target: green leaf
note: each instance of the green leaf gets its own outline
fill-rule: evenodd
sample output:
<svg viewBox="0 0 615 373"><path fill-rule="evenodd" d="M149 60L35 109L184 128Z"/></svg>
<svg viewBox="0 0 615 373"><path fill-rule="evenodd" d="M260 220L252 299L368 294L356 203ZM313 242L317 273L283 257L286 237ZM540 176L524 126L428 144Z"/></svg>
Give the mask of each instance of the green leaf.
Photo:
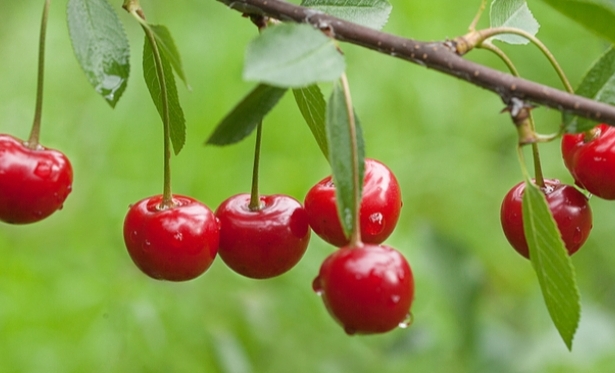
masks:
<svg viewBox="0 0 615 373"><path fill-rule="evenodd" d="M576 91L576 94L609 104L615 105L615 49L612 47L597 60L586 74ZM578 117L564 113L563 116L563 121L567 132L582 132L593 128L597 122L584 118Z"/></svg>
<svg viewBox="0 0 615 373"><path fill-rule="evenodd" d="M245 97L216 127L212 134L206 142L206 144L219 145L229 145L240 141L250 134L263 119L266 115L278 102L288 89L260 84Z"/></svg>
<svg viewBox="0 0 615 373"><path fill-rule="evenodd" d="M345 233L348 238L354 225L358 207L354 198L353 157L353 145L355 141L352 136L349 124L349 115L343 90L340 83L336 81L327 105L326 128L329 147L329 159L332 170L333 181L336 187L336 198L338 213ZM357 117L355 114L356 142L358 152L359 172L359 193L361 193L364 171L364 143L361 128Z"/></svg>
<svg viewBox="0 0 615 373"><path fill-rule="evenodd" d="M170 135L175 154L179 153L185 142L185 120L183 111L180 104L177 90L172 68L170 62L162 52L160 55L162 62L169 113ZM151 43L146 35L143 52L143 70L145 81L153 101L163 121L165 120L163 110L163 99L161 89L161 83L157 75L154 55Z"/></svg>
<svg viewBox="0 0 615 373"><path fill-rule="evenodd" d="M181 58L179 52L169 31L165 26L159 25L149 25L149 27L154 34L160 51L170 63L178 77L187 85L187 82L184 70L181 62Z"/></svg>
<svg viewBox="0 0 615 373"><path fill-rule="evenodd" d="M249 43L246 52L244 72L244 79L251 81L257 81L280 87L300 88L319 82L333 81L340 77L345 68L344 58L336 48L335 41L309 25L303 24L287 23L267 28L255 39Z"/></svg>
<svg viewBox="0 0 615 373"><path fill-rule="evenodd" d="M325 119L326 109L326 103L320 88L316 85L311 85L305 88L293 89L293 93L298 106L301 113L309 127L316 141L325 157L328 158L328 145L327 140Z"/></svg>
<svg viewBox="0 0 615 373"><path fill-rule="evenodd" d="M114 108L125 90L130 70L129 62L130 58L129 44L121 23L116 13L106 0L69 0L67 4L67 21L69 33L75 55L89 82L100 95Z"/></svg>
<svg viewBox="0 0 615 373"><path fill-rule="evenodd" d="M615 44L615 27L612 26L615 24L615 2L611 0L542 0L557 10L598 35L608 40Z"/></svg>
<svg viewBox="0 0 615 373"><path fill-rule="evenodd" d="M379 30L385 25L388 20L392 7L388 1L384 0L303 0L301 4L303 6L312 8L342 19L368 27Z"/></svg>
<svg viewBox="0 0 615 373"><path fill-rule="evenodd" d="M491 5L490 14L490 19L491 27L512 27L520 29L534 36L538 32L540 25L533 16L525 0L494 0ZM496 35L492 39L499 40L511 44L526 44L530 41L521 36L508 34Z"/></svg>
<svg viewBox="0 0 615 373"><path fill-rule="evenodd" d="M580 298L574 268L560 235L559 231L550 211L544 194L537 186L527 179L522 202L524 230L528 244L531 261L536 273L548 311L558 331L567 347L571 349L574 336L579 324L580 314Z"/></svg>

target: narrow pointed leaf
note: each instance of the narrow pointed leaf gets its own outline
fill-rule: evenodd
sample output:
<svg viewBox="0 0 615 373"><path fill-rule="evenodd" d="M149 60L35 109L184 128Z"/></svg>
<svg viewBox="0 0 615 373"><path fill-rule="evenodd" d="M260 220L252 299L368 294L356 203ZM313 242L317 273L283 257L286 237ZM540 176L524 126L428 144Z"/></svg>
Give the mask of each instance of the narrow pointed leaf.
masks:
<svg viewBox="0 0 615 373"><path fill-rule="evenodd" d="M187 82L181 59L179 52L169 31L165 26L159 25L148 25L154 34L161 53L165 55L166 58L170 63L175 72L182 81L187 85Z"/></svg>
<svg viewBox="0 0 615 373"><path fill-rule="evenodd" d="M356 212L359 207L355 203L353 191L353 139L349 127L349 117L343 90L340 84L336 81L327 106L326 126L329 148L329 159L332 170L333 181L336 187L336 199L338 211L344 232L348 237L355 224ZM361 192L364 172L364 143L360 126L356 115L355 115L358 157L359 165L359 192Z"/></svg>
<svg viewBox="0 0 615 373"><path fill-rule="evenodd" d="M321 82L333 81L340 77L345 68L344 59L335 46L335 41L309 25L305 24L286 23L267 28L247 46L243 76L245 80L261 82L280 87L298 88Z"/></svg>
<svg viewBox="0 0 615 373"><path fill-rule="evenodd" d="M596 34L606 39L612 43L615 43L615 27L612 26L615 24L615 2L610 0L543 0L543 1L562 13Z"/></svg>
<svg viewBox="0 0 615 373"><path fill-rule="evenodd" d="M379 30L387 23L392 8L391 4L385 0L303 0L301 4L303 6L312 8L342 19Z"/></svg>
<svg viewBox="0 0 615 373"><path fill-rule="evenodd" d="M612 47L597 60L586 74L576 91L576 94L609 104L615 105L615 49ZM576 117L572 115L563 113L563 121L567 132L582 132L591 129L597 124L596 122L585 118Z"/></svg>
<svg viewBox="0 0 615 373"><path fill-rule="evenodd" d="M206 144L217 145L229 145L240 141L250 134L263 119L270 110L276 105L288 89L260 84L245 97L216 127L212 134L206 142Z"/></svg>
<svg viewBox="0 0 615 373"><path fill-rule="evenodd" d="M320 88L316 85L312 85L304 88L293 89L293 93L299 109L310 129L325 158L328 158L328 149L325 120L326 110L326 103Z"/></svg>
<svg viewBox="0 0 615 373"><path fill-rule="evenodd" d="M169 113L170 133L171 141L176 155L180 152L185 142L185 120L183 111L180 104L177 90L172 68L170 63L162 52L161 57L168 103ZM160 81L157 74L152 46L148 38L145 37L143 56L143 70L145 81L153 101L163 121L165 120L163 112L163 100Z"/></svg>
<svg viewBox="0 0 615 373"><path fill-rule="evenodd" d="M580 297L576 281L575 271L550 211L543 192L527 179L522 203L524 230L528 244L531 261L536 273L549 314L565 344L571 351L573 339L579 324L580 316Z"/></svg>
<svg viewBox="0 0 615 373"><path fill-rule="evenodd" d="M490 16L491 27L512 27L520 29L534 36L538 31L540 26L534 17L525 0L494 0L491 5ZM511 44L526 44L530 41L520 36L508 34L503 34L492 37L492 39L499 40Z"/></svg>
<svg viewBox="0 0 615 373"><path fill-rule="evenodd" d="M70 38L76 58L90 83L94 88L107 102L112 108L116 105L125 90L130 70L129 62L130 58L129 44L121 23L116 13L106 0L69 0L67 4L67 21Z"/></svg>

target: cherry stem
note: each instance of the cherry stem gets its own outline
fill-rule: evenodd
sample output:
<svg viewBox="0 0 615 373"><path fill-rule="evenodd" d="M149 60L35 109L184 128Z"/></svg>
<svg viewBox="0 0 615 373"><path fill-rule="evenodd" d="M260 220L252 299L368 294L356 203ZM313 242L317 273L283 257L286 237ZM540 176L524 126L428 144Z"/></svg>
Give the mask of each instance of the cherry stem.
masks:
<svg viewBox="0 0 615 373"><path fill-rule="evenodd" d="M162 199L159 208L164 209L173 207L174 203L172 198L171 183L171 142L170 115L168 98L168 94L161 54L154 34L146 20L142 9L140 8L138 0L126 0L123 5L123 8L130 12L137 20L141 25L151 46L155 64L156 72L160 87L160 92L162 108L163 128L163 190Z"/></svg>
<svg viewBox="0 0 615 373"><path fill-rule="evenodd" d="M361 194L361 181L359 177L359 159L357 138L356 121L347 77L345 71L340 78L340 80L344 94L348 120L348 129L350 134L351 144L352 173L354 216L352 229L350 234L349 247L359 247L363 245L362 242L360 228L360 216Z"/></svg>
<svg viewBox="0 0 615 373"><path fill-rule="evenodd" d="M44 75L45 55L45 42L50 0L45 0L42 17L41 24L39 42L38 70L37 79L37 87L35 113L33 123L27 144L28 148L35 150L39 145L43 98Z"/></svg>
<svg viewBox="0 0 615 373"><path fill-rule="evenodd" d="M514 34L525 38L539 48L539 49L548 60L556 72L567 92L574 93L574 91L564 72L552 53L550 51L540 40L533 35L523 30L512 27L496 27L478 31L474 31L472 36L477 38L477 45L480 45L484 41L494 36L504 34Z"/></svg>
<svg viewBox="0 0 615 373"><path fill-rule="evenodd" d="M476 30L476 26L482 15L486 7L486 0L482 0L478 11L474 18L469 26L469 31L474 31Z"/></svg>
<svg viewBox="0 0 615 373"><path fill-rule="evenodd" d="M514 76L519 77L521 76L512 61L502 50L490 42L486 41L481 43L478 47L494 53L504 62ZM535 177L535 182L540 187L545 187L538 145L536 142L531 143L532 149ZM530 109L528 119L532 130L535 131L535 122Z"/></svg>
<svg viewBox="0 0 615 373"><path fill-rule="evenodd" d="M251 195L250 200L248 207L251 211L257 211L261 208L259 191L258 190L258 181L260 157L260 153L262 132L262 119L257 125L255 146L254 157L252 180Z"/></svg>

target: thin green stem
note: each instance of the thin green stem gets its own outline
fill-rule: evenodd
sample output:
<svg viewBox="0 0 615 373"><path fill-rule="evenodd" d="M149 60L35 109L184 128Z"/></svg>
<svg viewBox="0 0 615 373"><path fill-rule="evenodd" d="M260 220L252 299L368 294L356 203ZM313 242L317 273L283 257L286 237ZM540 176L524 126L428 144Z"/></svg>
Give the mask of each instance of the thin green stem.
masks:
<svg viewBox="0 0 615 373"><path fill-rule="evenodd" d="M479 45L479 48L485 49L497 55L506 65L514 76L519 77L521 76L512 61L501 49L489 42L485 41ZM540 155L539 151L538 144L534 142L531 144L532 148L533 159L535 176L536 184L541 187L544 187L544 178L540 159ZM529 120L531 129L535 131L535 122L532 114L530 110L528 120Z"/></svg>
<svg viewBox="0 0 615 373"><path fill-rule="evenodd" d="M359 158L357 138L356 120L354 115L354 111L347 77L345 73L343 73L340 80L344 94L347 113L349 130L351 142L351 149L353 185L354 214L354 224L351 231L349 246L352 247L359 247L363 245L361 237L360 226L361 185L361 181L359 177Z"/></svg>
<svg viewBox="0 0 615 373"><path fill-rule="evenodd" d="M257 211L261 208L259 191L258 186L259 173L260 155L261 144L262 130L262 120L257 124L254 158L253 170L252 179L251 196L248 208L252 211Z"/></svg>
<svg viewBox="0 0 615 373"><path fill-rule="evenodd" d="M517 153L518 159L521 169L524 179L525 179L529 180L530 178L529 173L525 165L525 158L523 152L523 148L520 144L517 147Z"/></svg>
<svg viewBox="0 0 615 373"><path fill-rule="evenodd" d="M170 115L168 94L161 54L154 34L146 21L142 10L139 6L138 0L126 0L123 6L126 10L130 12L141 25L151 46L155 64L156 72L160 87L161 104L162 108L163 128L163 197L161 202L160 209L170 208L174 206L171 188L171 159L172 151L170 121Z"/></svg>
<svg viewBox="0 0 615 373"><path fill-rule="evenodd" d="M46 33L49 9L50 4L50 0L45 0L42 17L41 24L39 42L38 70L37 77L37 87L35 111L33 123L27 145L31 149L37 149L39 145L40 132L42 111L43 97L44 76Z"/></svg>
<svg viewBox="0 0 615 373"><path fill-rule="evenodd" d="M545 45L537 38L535 36L520 29L509 27L496 27L478 31L481 41L486 40L491 37L502 34L513 34L524 37L538 47L539 49L545 56L555 70L566 90L570 93L575 93L570 83L561 67L553 55Z"/></svg>
<svg viewBox="0 0 615 373"><path fill-rule="evenodd" d="M476 30L476 26L482 15L486 7L486 0L482 0L478 11L474 18L469 26L469 31L474 31Z"/></svg>

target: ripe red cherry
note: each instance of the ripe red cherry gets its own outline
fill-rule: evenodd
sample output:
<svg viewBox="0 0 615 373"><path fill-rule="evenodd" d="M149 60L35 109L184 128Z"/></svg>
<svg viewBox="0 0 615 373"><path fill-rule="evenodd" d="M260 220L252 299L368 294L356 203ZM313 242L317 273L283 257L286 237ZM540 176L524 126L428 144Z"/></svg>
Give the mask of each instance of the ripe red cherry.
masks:
<svg viewBox="0 0 615 373"><path fill-rule="evenodd" d="M402 204L400 187L396 178L389 168L380 162L372 159L365 159L365 169L360 216L361 238L364 243L380 244L393 232L398 220ZM348 244L349 240L344 234L337 211L335 189L331 176L327 176L310 189L305 198L305 208L308 214L310 226L322 239L335 246L340 247Z"/></svg>
<svg viewBox="0 0 615 373"><path fill-rule="evenodd" d="M564 162L574 178L577 184L596 196L608 200L615 200L615 128L604 124L599 124L593 131L591 138L586 138L585 133L577 134L567 134L563 136L561 145Z"/></svg>
<svg viewBox="0 0 615 373"><path fill-rule="evenodd" d="M271 278L285 273L298 263L307 249L310 236L310 231L307 214L299 202L293 198L285 195L278 195L260 196L260 208L254 211L249 208L250 194L240 194L231 197L223 202L218 208L215 213L220 223L220 240L219 255L228 266L236 272L247 277L258 279Z"/></svg>
<svg viewBox="0 0 615 373"><path fill-rule="evenodd" d="M329 313L344 329L347 334L366 334L383 333L400 326L405 328L409 320L411 307L414 297L414 281L411 269L403 255L391 247L383 245L364 244L358 247L344 247L331 254L322 264L318 275L313 282L313 290L320 295Z"/></svg>
<svg viewBox="0 0 615 373"><path fill-rule="evenodd" d="M162 195L156 195L142 200L131 206L125 218L123 230L124 239L128 252L136 266L147 275L155 279L174 281L184 281L196 278L209 268L216 256L219 242L219 227L216 217L208 207L196 200L189 197L178 195L173 195L174 207L161 208Z"/></svg>
<svg viewBox="0 0 615 373"><path fill-rule="evenodd" d="M35 149L31 149L23 142L9 135L0 134L0 220L13 224L25 224L42 220L61 208L72 188L73 171L70 162L64 154L58 151L40 146Z"/></svg>
<svg viewBox="0 0 615 373"><path fill-rule="evenodd" d="M557 179L547 179L545 183L545 187L540 189L545 195L549 207L569 255L574 254L585 242L592 228L592 215L587 197L573 186L562 184ZM501 224L506 238L516 251L524 257L529 258L529 250L523 228L522 211L522 199L525 188L525 182L521 182L512 188L505 196L501 208Z"/></svg>

